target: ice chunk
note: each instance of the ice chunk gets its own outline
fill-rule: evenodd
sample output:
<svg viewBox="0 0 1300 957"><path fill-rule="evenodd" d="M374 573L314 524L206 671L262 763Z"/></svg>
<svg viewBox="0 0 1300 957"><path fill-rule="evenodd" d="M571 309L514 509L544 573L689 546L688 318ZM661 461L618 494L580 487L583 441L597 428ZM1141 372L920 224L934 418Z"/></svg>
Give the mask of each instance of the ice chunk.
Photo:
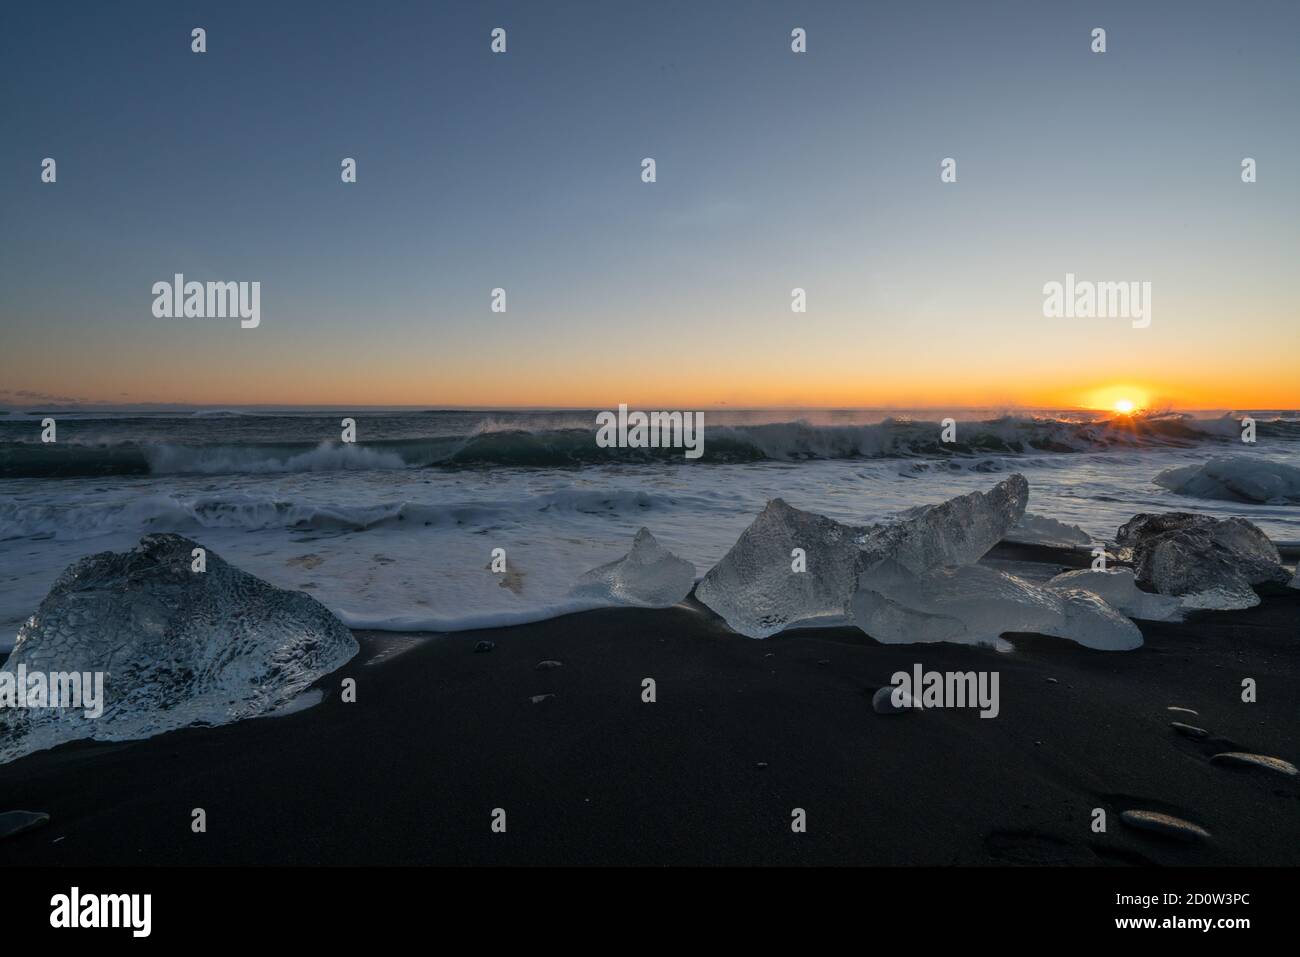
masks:
<svg viewBox="0 0 1300 957"><path fill-rule="evenodd" d="M1300 504L1300 468L1286 464L1256 457L1239 455L1212 459L1205 463L1166 470L1155 476L1154 483L1180 495L1231 501L1277 504Z"/></svg>
<svg viewBox="0 0 1300 957"><path fill-rule="evenodd" d="M1137 588L1135 574L1131 569L1123 568L1111 572L1097 571L1087 569L1066 572L1056 576L1046 583L1044 587L1060 591L1079 589L1096 594L1112 607L1129 617L1154 621L1179 619L1181 603L1177 598L1148 593Z"/></svg>
<svg viewBox="0 0 1300 957"><path fill-rule="evenodd" d="M1027 481L1017 472L986 492L974 492L938 504L909 510L895 523L871 528L869 550L876 559L890 558L914 572L975 562L1000 541L1023 517L1029 493Z"/></svg>
<svg viewBox="0 0 1300 957"><path fill-rule="evenodd" d="M1174 512L1158 514L1140 513L1119 529L1117 540L1121 556L1133 562L1138 583L1153 588L1161 594L1181 597L1184 607L1228 609L1251 607L1259 602L1251 586L1270 582L1285 583L1288 579L1276 547L1259 528L1239 517L1222 520L1192 513Z"/></svg>
<svg viewBox="0 0 1300 957"><path fill-rule="evenodd" d="M619 604L646 607L669 607L681 601L688 595L695 580L695 568L691 563L676 556L662 546L644 526L636 534L630 551L622 558L585 573L571 592L574 596Z"/></svg>
<svg viewBox="0 0 1300 957"><path fill-rule="evenodd" d="M1013 543L1044 545L1065 548L1091 545L1092 539L1082 528L1047 517L1025 512L1022 518L1005 536L1005 540Z"/></svg>
<svg viewBox="0 0 1300 957"><path fill-rule="evenodd" d="M771 501L722 560L703 577L695 595L739 633L758 638L767 637L797 623L831 619L849 620L861 572L887 559L912 572L973 562L994 546L1022 516L1029 492L1025 479L1016 473L986 492L974 492L937 505L908 510L895 523L862 527L841 524L823 516L793 508L778 498ZM796 561L794 549L803 549L807 565L802 571Z"/></svg>
<svg viewBox="0 0 1300 957"><path fill-rule="evenodd" d="M193 724L216 725L275 711L285 706L320 677L344 665L359 650L353 634L322 605L304 593L280 590L206 552L206 571L191 571L194 542L175 534L146 535L135 549L125 553L102 552L79 560L64 571L32 617L21 628L14 648L2 670L16 676L21 666L29 677L35 673L103 672L102 715L88 718L84 709L0 708L0 762L75 739L132 740Z"/></svg>
<svg viewBox="0 0 1300 957"><path fill-rule="evenodd" d="M949 641L970 644L998 645L1005 632L1030 632L1069 639L1087 647L1108 650L1127 650L1141 646L1143 637L1135 625L1092 592L1075 589L1047 589L985 566L973 565L936 569L916 575L894 561L887 561L865 574L852 604L854 620L868 635L884 643Z"/></svg>
<svg viewBox="0 0 1300 957"><path fill-rule="evenodd" d="M797 509L776 498L769 503L718 564L707 573L696 588L696 597L726 620L731 628L750 637L765 638L795 623L824 617L841 617L846 615L863 561L864 529L848 526L816 514ZM794 549L803 549L806 570L799 570Z"/></svg>

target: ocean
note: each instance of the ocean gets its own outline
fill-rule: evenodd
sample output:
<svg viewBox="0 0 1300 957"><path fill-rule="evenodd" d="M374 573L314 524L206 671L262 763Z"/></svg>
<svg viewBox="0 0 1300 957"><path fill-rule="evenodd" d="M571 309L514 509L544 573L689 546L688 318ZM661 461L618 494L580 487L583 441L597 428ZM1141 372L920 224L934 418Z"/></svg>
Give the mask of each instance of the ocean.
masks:
<svg viewBox="0 0 1300 957"><path fill-rule="evenodd" d="M0 412L0 649L6 649L60 572L84 554L129 548L149 532L178 531L273 585L307 591L355 629L459 630L536 621L591 607L568 596L581 573L624 555L641 526L703 574L721 558L771 497L854 525L880 521L911 507L990 487L1004 474L1022 472L1031 485L1030 512L1081 528L1094 542L1106 542L1136 512L1179 510L1248 518L1280 544L1300 543L1300 509L1291 504L1190 497L1153 483L1160 472L1228 456L1300 467L1300 414L1287 410L1122 416L1049 411L956 413L956 442L940 442L940 416L932 412L852 410L828 412L705 411L703 456L688 460L681 449L602 448L596 444L596 411L197 411L142 413ZM1257 420L1257 442L1245 445L1238 420L1245 413ZM41 422L49 414L57 421L56 442L41 442ZM505 549L508 575L493 573L493 549ZM356 441L342 443L343 418L355 421Z"/></svg>

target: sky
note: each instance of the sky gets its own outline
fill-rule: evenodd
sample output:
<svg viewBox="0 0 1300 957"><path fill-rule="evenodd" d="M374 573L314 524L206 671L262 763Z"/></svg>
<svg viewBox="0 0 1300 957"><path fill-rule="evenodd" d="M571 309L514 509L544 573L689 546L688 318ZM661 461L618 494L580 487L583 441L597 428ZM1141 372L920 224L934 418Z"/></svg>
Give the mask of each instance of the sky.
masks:
<svg viewBox="0 0 1300 957"><path fill-rule="evenodd" d="M25 3L4 13L0 51L0 406L58 403L475 407L1107 407L1125 398L1151 408L1300 408L1300 305L1294 283L1300 255L1300 4L1293 2L715 2L169 3ZM243 330L237 320L155 318L152 287L179 272L189 280L261 282L261 325ZM1083 280L1151 282L1151 320L1044 317L1043 286L1070 273ZM357 159L357 183L340 182L342 158ZM191 53L192 28L207 30L207 53ZM790 51L792 28L807 30L807 53ZM490 51L492 28L506 29L507 53ZM1256 159L1258 182L1241 182L1242 158ZM943 158L957 160L957 182L939 181ZM57 182L41 183L43 158L57 160ZM657 182L642 183L642 158L655 158ZM1106 29L1107 52L1091 52L1093 28ZM791 312L793 288L806 289L807 312ZM507 312L490 311L495 287L506 289Z"/></svg>

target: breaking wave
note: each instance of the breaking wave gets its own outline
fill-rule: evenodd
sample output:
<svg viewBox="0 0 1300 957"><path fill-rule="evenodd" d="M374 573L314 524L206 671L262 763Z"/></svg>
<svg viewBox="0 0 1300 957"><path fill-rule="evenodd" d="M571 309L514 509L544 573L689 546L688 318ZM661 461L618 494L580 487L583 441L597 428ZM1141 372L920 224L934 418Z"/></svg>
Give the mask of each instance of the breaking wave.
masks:
<svg viewBox="0 0 1300 957"><path fill-rule="evenodd" d="M147 475L271 474L321 471L438 468L573 468L608 463L683 463L681 448L598 448L593 427L519 428L517 422L503 422L465 434L426 438L397 438L351 444L283 441L192 444L169 442L0 442L0 478ZM940 442L941 423L917 419L888 419L874 424L815 424L805 420L751 424L712 424L706 412L703 456L691 464L1059 453L1069 453L1224 445L1239 440L1241 428L1235 416L1201 419L1175 414L1109 418L1093 421L1010 415L988 420L957 423L955 443ZM1300 420L1282 416L1257 422L1259 438L1300 441Z"/></svg>
<svg viewBox="0 0 1300 957"><path fill-rule="evenodd" d="M185 498L168 494L142 495L125 504L50 505L9 502L0 503L0 541L29 537L76 540L113 532L195 531L202 529L232 529L254 531L269 529L360 531L396 525L411 527L485 526L525 519L542 513L603 515L638 514L683 503L684 497L629 490L564 489L524 499L436 504L396 502L367 505L311 504L240 495Z"/></svg>

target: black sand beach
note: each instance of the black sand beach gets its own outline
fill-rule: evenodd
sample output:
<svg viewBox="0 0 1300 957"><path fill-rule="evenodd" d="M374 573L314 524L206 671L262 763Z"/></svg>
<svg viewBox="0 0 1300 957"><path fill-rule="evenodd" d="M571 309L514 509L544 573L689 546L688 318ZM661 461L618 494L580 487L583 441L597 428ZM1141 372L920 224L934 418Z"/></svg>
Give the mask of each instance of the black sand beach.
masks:
<svg viewBox="0 0 1300 957"><path fill-rule="evenodd" d="M1296 761L1300 735L1299 592L1275 588L1251 611L1199 614L1183 624L1141 623L1146 645L1134 652L1096 652L1056 639L1012 634L1013 653L956 645L881 645L852 629L801 630L759 642L735 634L695 603L661 611L603 610L502 630L417 638L360 632L361 656L321 682L326 700L299 713L118 744L77 742L0 767L0 808L49 812L50 825L0 842L0 862L7 865L446 864L1294 865L1300 862L1300 780L1271 772L1235 770L1209 761L1219 751L1247 750ZM999 671L1002 713L989 721L972 710L880 715L872 710L871 693L919 661L926 669ZM1209 830L1208 842L1186 844L1121 825L1120 813L1131 808L1168 812ZM1205 728L1212 736L1198 741L1176 733L1174 719ZM356 678L357 703L340 701L341 681ZM793 808L807 810L807 833L791 832ZM1241 702L1241 680L1258 683L1258 702ZM657 702L642 703L642 678L657 682ZM493 808L506 810L507 833L491 831ZM191 811L207 813L207 833L191 832ZM1092 810L1107 810L1106 833L1091 830Z"/></svg>

